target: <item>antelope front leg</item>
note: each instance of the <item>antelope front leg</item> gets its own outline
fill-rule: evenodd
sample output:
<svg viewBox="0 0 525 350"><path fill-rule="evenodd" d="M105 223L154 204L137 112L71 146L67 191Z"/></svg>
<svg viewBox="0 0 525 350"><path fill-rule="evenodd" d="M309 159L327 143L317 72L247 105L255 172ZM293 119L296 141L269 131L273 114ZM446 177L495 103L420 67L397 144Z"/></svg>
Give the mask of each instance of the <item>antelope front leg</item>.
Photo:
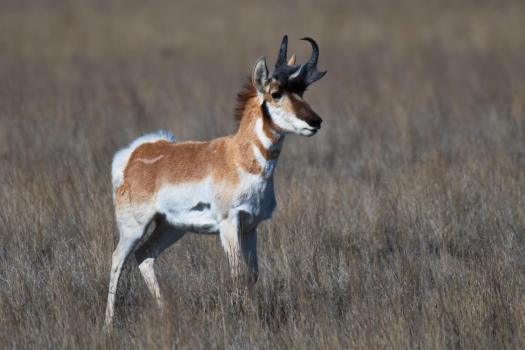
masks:
<svg viewBox="0 0 525 350"><path fill-rule="evenodd" d="M220 223L220 236L222 245L227 255L231 271L232 277L235 279L237 279L240 273L241 244L240 239L240 228L238 215L233 216L235 217L230 217L224 220Z"/></svg>
<svg viewBox="0 0 525 350"><path fill-rule="evenodd" d="M257 244L257 233L256 229L245 232L241 229L240 221L238 215L222 222L220 226L220 232L221 242L228 258L231 270L232 277L237 280L241 277L241 273L243 269L241 261L243 261L247 268L247 281L249 284L253 284L257 281L258 275Z"/></svg>
<svg viewBox="0 0 525 350"><path fill-rule="evenodd" d="M241 248L241 252L245 262L248 268L248 282L251 286L257 281L258 277L258 270L257 247L257 233L256 229L252 229L254 230L244 233L242 233L240 237Z"/></svg>

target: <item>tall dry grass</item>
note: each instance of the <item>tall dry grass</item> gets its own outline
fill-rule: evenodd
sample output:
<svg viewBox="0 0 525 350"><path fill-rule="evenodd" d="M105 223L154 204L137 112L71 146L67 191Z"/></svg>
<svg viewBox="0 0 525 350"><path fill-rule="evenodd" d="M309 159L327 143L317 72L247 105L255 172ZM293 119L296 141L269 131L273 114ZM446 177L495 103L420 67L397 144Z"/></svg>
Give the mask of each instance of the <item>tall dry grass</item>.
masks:
<svg viewBox="0 0 525 350"><path fill-rule="evenodd" d="M1 1L0 11L0 348L469 348L524 348L525 324L525 6L522 1L369 1L365 3L321 1L204 4L194 1ZM262 225L259 236L261 276L253 294L232 298L227 263L217 237L187 236L162 256L158 263L159 280L168 305L166 315L159 316L133 261L127 263L118 289L115 330L108 338L101 333L111 256L116 237L110 190L110 160L115 151L138 135L162 128L172 130L179 139L206 139L235 131L232 113L236 93L256 58L265 53L273 61L283 32L290 35L292 49L304 60L309 53L309 46L297 40L306 34L317 39L321 47L320 67L329 73L305 95L325 121L321 132L313 138L288 137L276 174L278 207L273 219Z"/></svg>

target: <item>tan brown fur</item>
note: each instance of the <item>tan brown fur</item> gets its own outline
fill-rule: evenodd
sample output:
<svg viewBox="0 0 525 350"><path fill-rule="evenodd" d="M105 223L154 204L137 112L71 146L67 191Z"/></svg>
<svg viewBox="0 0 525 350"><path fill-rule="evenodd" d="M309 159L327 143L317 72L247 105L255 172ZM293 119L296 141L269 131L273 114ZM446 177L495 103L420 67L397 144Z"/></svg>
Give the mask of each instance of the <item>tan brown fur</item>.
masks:
<svg viewBox="0 0 525 350"><path fill-rule="evenodd" d="M257 147L265 160L273 160L279 157L280 149L267 150L262 144L254 130L257 119L262 118L262 129L264 133L274 144L278 142L280 129L262 107L256 90L250 80L237 95L237 105L235 111L235 117L239 122L239 129L235 135L219 138L206 142L194 142L172 143L163 140L151 143L142 144L133 151L124 172L124 182L115 192L116 204L151 200L164 184L176 184L200 181L209 176L225 190L225 194L239 182L239 169L255 175L261 174L264 170L253 154L253 144ZM299 95L283 90L276 80L271 80L266 86L263 95L266 104L287 110L303 120L318 117L311 108ZM278 100L274 100L271 94L275 92L280 92L283 96Z"/></svg>
<svg viewBox="0 0 525 350"><path fill-rule="evenodd" d="M299 95L282 89L278 82L275 80L271 80L265 90L264 97L266 103L275 107L279 106L281 108L295 115L300 119L307 121L313 118L319 118L319 117L305 100ZM275 101L270 95L275 92L280 92L283 97L279 101ZM265 130L267 136L273 139L272 133ZM278 127L270 121L274 129L278 129Z"/></svg>
<svg viewBox="0 0 525 350"><path fill-rule="evenodd" d="M286 108L294 112L296 116L300 119L307 120L314 116L318 116L304 99L298 95L293 93L289 93L288 103Z"/></svg>
<svg viewBox="0 0 525 350"><path fill-rule="evenodd" d="M270 130L275 128L269 116L265 116L259 102L255 89L250 84L250 88L245 93L250 97L245 99L245 103L242 109L243 113L240 122L239 130L235 136L236 141L242 148L240 164L245 170L252 174L261 174L263 170L255 158L251 148L253 143L260 149L263 156L267 152L262 145L254 132L256 120L262 116L263 120L263 130L266 129L265 133L272 141L276 142L276 135Z"/></svg>
<svg viewBox="0 0 525 350"><path fill-rule="evenodd" d="M228 188L236 185L239 181L238 169L240 168L252 174L261 174L263 170L253 154L252 145L256 145L266 160L278 158L279 152L270 152L263 147L255 132L255 121L264 114L260 105L254 87L245 87L243 91L239 93L237 111L242 114L236 118L240 121L238 132L234 135L215 139L208 142L193 142L171 143L164 140L140 145L132 153L124 172L124 183L115 192L117 204L128 202L151 200L164 184L176 184L199 181L210 175L216 183L221 183ZM263 130L272 141L277 142L276 129L269 116L263 116Z"/></svg>
<svg viewBox="0 0 525 350"><path fill-rule="evenodd" d="M150 199L159 189L162 185L167 183L174 184L197 181L211 175L214 181L235 184L238 180L235 161L227 156L232 153L230 138L225 137L206 142L194 142L172 143L165 141L160 141L152 143L146 143L138 147L131 155L124 172L124 184L116 191L117 199L125 199L131 201L142 201ZM162 155L160 159L150 164L144 163L141 159L155 159Z"/></svg>
<svg viewBox="0 0 525 350"><path fill-rule="evenodd" d="M268 138L272 140L274 143L278 141L278 137L276 135L276 131L278 128L269 117L264 119L263 127L263 131Z"/></svg>
<svg viewBox="0 0 525 350"><path fill-rule="evenodd" d="M245 83L237 95L237 102L234 113L234 119L240 122L243 117L246 114L244 113L249 101L254 98L257 97L257 93L255 89L252 84L251 78L247 78Z"/></svg>

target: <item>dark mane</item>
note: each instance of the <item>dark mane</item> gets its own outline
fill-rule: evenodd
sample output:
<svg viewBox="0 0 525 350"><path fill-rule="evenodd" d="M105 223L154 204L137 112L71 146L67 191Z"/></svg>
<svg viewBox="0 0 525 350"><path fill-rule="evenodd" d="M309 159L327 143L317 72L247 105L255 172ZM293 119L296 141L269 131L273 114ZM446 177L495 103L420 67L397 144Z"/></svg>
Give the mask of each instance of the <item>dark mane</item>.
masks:
<svg viewBox="0 0 525 350"><path fill-rule="evenodd" d="M234 119L239 122L240 122L243 116L246 106L247 102L258 94L252 84L251 79L248 78L247 80L237 95L237 99L236 106L234 112Z"/></svg>

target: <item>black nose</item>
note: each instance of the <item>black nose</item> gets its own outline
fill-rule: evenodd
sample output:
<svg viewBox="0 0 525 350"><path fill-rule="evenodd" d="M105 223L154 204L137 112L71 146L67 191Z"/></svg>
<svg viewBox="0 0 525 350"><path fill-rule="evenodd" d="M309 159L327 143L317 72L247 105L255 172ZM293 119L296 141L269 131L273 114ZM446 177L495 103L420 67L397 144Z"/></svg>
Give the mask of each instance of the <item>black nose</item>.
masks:
<svg viewBox="0 0 525 350"><path fill-rule="evenodd" d="M322 119L320 118L316 118L307 122L312 127L318 129L320 129L322 121Z"/></svg>

